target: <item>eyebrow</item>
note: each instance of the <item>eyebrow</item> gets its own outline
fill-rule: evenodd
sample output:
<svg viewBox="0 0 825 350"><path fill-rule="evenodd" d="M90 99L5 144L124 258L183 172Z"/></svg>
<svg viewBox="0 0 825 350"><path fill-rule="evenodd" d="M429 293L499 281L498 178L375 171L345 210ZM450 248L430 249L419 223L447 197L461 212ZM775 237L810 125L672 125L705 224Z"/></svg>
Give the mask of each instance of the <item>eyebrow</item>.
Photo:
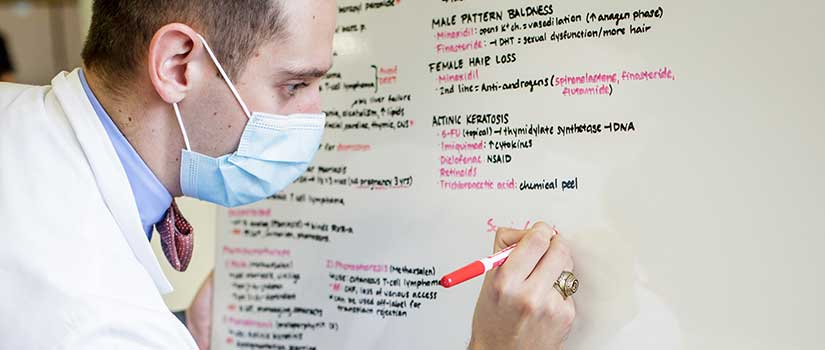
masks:
<svg viewBox="0 0 825 350"><path fill-rule="evenodd" d="M283 72L288 75L296 77L305 77L320 78L326 75L331 69L332 65L326 68L327 69L314 67L308 68L286 68Z"/></svg>

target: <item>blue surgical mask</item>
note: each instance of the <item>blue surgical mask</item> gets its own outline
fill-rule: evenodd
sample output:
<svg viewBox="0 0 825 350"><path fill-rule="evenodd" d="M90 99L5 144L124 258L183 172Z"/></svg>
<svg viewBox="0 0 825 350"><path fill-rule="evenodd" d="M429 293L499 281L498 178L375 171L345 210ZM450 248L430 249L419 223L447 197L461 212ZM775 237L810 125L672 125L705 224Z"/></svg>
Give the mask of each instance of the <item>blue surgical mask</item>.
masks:
<svg viewBox="0 0 825 350"><path fill-rule="evenodd" d="M183 194L227 207L232 207L252 203L276 194L298 178L307 168L319 148L325 124L325 114L297 114L286 116L261 113L251 113L204 38L198 35L214 63L242 108L248 120L241 137L237 152L216 158L211 157L192 151L177 102L173 104L174 110L184 138L186 149L182 150L181 167L181 186Z"/></svg>

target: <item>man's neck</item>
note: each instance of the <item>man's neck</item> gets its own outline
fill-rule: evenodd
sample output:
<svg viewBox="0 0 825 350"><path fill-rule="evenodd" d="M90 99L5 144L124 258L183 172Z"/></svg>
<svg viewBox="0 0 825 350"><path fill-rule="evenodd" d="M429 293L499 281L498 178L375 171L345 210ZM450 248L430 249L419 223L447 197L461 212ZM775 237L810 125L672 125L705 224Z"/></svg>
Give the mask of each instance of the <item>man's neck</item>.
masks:
<svg viewBox="0 0 825 350"><path fill-rule="evenodd" d="M179 128L172 113L172 107L165 103L158 97L148 97L155 91L149 86L135 86L129 96L118 96L107 89L97 74L90 70L84 68L84 73L90 88L98 100L120 131L154 174L173 197L182 196L179 179L180 173L180 150L184 147Z"/></svg>

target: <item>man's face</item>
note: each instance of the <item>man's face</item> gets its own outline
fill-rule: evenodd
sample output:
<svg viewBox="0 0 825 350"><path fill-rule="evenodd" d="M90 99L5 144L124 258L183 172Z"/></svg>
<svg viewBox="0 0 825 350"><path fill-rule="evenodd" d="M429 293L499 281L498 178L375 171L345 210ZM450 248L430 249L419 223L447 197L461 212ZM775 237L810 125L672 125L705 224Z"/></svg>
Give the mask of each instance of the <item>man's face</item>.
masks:
<svg viewBox="0 0 825 350"><path fill-rule="evenodd" d="M242 74L234 81L242 98L252 112L257 112L286 115L296 113L317 113L321 111L319 87L321 77L328 71L332 63L332 46L336 9L334 0L285 1L282 2L285 13L285 34L258 47L248 62ZM214 74L199 90L197 101L190 100L188 110L197 114L190 117L192 128L187 127L194 151L215 157L230 154L236 150L243 130L248 120L222 78Z"/></svg>

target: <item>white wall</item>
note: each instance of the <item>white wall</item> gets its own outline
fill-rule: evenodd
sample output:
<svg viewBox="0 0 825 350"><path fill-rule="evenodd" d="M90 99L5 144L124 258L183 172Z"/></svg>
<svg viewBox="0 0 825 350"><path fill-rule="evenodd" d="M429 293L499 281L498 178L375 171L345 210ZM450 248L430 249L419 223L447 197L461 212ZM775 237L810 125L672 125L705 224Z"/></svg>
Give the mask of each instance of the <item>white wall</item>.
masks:
<svg viewBox="0 0 825 350"><path fill-rule="evenodd" d="M41 85L48 84L56 73L62 70L68 70L81 64L80 54L82 46L82 37L80 32L79 15L80 11L77 5L22 5L18 3L1 3L0 8L0 30L4 35L16 70L15 75L18 82Z"/></svg>

